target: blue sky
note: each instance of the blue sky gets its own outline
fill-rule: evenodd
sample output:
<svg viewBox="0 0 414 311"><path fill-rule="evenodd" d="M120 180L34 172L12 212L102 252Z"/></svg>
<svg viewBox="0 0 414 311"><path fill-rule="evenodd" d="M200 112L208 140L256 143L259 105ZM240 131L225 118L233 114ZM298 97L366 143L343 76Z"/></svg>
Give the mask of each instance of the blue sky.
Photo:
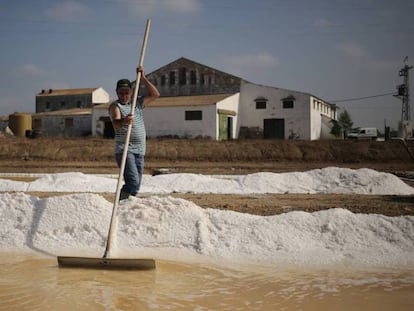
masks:
<svg viewBox="0 0 414 311"><path fill-rule="evenodd" d="M355 126L375 126L383 131L384 123L396 129L401 116L401 101L391 96L376 96L394 92L403 79L397 75L407 55L409 65L414 65L414 2L410 0L175 0L82 0L64 1L38 0L0 1L0 116L16 112L33 112L35 108L35 96L42 89L102 87L114 98L114 84L117 79L125 77L133 79L140 52L146 20L151 18L151 27L144 64L147 74L180 57L186 57L195 61L238 76L255 83L310 93L325 100L333 101L374 96L363 100L337 101L337 106L349 110ZM414 70L411 70L411 93L414 97Z"/></svg>

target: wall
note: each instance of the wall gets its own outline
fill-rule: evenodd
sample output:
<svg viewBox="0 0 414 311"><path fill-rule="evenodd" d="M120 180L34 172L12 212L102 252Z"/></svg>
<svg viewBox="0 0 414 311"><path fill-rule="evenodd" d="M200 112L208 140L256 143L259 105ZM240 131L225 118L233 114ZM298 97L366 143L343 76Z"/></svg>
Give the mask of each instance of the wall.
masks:
<svg viewBox="0 0 414 311"><path fill-rule="evenodd" d="M329 119L336 119L336 111L333 106L326 102L314 96L310 96L311 122L311 140L334 138L330 133L330 129L333 124L330 124Z"/></svg>
<svg viewBox="0 0 414 311"><path fill-rule="evenodd" d="M7 121L1 120L0 121L0 131L3 131L8 125L8 119Z"/></svg>
<svg viewBox="0 0 414 311"><path fill-rule="evenodd" d="M237 122L237 117L239 93L231 95L216 103L197 105L180 105L168 107L164 107L150 106L145 108L144 113L144 118L148 137L164 137L168 136L189 137L193 138L198 137L209 137L214 139L218 139L218 110L224 111L229 113L233 119L232 138L235 138ZM95 105L92 110L92 136L97 137L103 137L104 122L109 120L108 108L109 104ZM197 110L202 111L202 120L185 120L185 110Z"/></svg>
<svg viewBox="0 0 414 311"><path fill-rule="evenodd" d="M207 105L205 106L167 107L149 107L145 108L144 113L145 124L148 137L167 137L175 136L188 138L205 137L216 138L216 110L215 105ZM185 111L202 111L202 120L185 120Z"/></svg>
<svg viewBox="0 0 414 311"><path fill-rule="evenodd" d="M309 100L310 96L304 93L290 90L258 85L243 81L241 85L238 125L239 133L241 127L250 128L256 132L256 136L263 136L264 119L285 119L285 139L294 138L307 140L311 139L310 128L310 105ZM294 108L284 109L281 100L290 96L295 96ZM266 109L256 109L256 104L255 99L262 97L267 99Z"/></svg>
<svg viewBox="0 0 414 311"><path fill-rule="evenodd" d="M42 112L63 110L75 108L90 108L95 104L106 103L110 101L109 95L104 89L100 88L94 89L79 89L57 90L44 90L36 96L36 113Z"/></svg>
<svg viewBox="0 0 414 311"><path fill-rule="evenodd" d="M102 105L97 105L93 107L92 112L91 124L92 128L91 132L93 137L103 137L104 135L104 131L105 125L103 120L109 118L109 114L108 110L109 104L104 104Z"/></svg>
<svg viewBox="0 0 414 311"><path fill-rule="evenodd" d="M92 106L92 98L91 94L76 94L72 95L60 95L36 96L36 113L42 112L64 110L74 108L83 108Z"/></svg>
<svg viewBox="0 0 414 311"><path fill-rule="evenodd" d="M92 93L92 104L94 105L108 103L110 100L110 96L107 91L106 92L103 88L99 87Z"/></svg>
<svg viewBox="0 0 414 311"><path fill-rule="evenodd" d="M41 132L41 136L52 137L78 137L87 136L91 135L91 114L82 115L54 116L47 116L35 117L33 121L33 129ZM41 127L37 126L41 121Z"/></svg>
<svg viewBox="0 0 414 311"><path fill-rule="evenodd" d="M232 95L217 103L216 108L216 139L219 139L219 115L217 112L219 109L222 110L234 111L237 114L233 116L228 116L233 118L233 123L232 131L233 137L230 138L234 139L237 138L238 113L239 107L240 93L236 94Z"/></svg>
<svg viewBox="0 0 414 311"><path fill-rule="evenodd" d="M162 96L181 96L198 95L219 94L234 93L239 92L240 86L241 78L228 74L207 66L195 62L185 58L179 58L179 59L156 70L147 75L147 77L157 88ZM174 76L174 81L172 80L172 76Z"/></svg>
<svg viewBox="0 0 414 311"><path fill-rule="evenodd" d="M321 128L320 139L339 139L332 134L331 133L332 125L333 127L332 119L327 117L328 116L321 115Z"/></svg>

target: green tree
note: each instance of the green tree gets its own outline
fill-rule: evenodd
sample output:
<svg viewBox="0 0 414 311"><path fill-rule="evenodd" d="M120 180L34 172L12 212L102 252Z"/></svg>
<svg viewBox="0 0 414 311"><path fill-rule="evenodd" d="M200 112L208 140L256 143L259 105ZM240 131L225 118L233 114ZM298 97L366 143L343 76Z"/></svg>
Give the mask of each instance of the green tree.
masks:
<svg viewBox="0 0 414 311"><path fill-rule="evenodd" d="M333 125L331 129L331 134L332 134L337 137L341 137L343 133L347 133L351 130L353 126L353 122L347 110L345 110L339 115L338 120L332 120Z"/></svg>
<svg viewBox="0 0 414 311"><path fill-rule="evenodd" d="M335 136L336 137L340 137L341 135L341 128L338 121L336 120L331 120L332 125L331 130L331 134Z"/></svg>
<svg viewBox="0 0 414 311"><path fill-rule="evenodd" d="M353 126L353 122L347 110L345 110L339 115L338 122L343 131L349 132L352 128Z"/></svg>

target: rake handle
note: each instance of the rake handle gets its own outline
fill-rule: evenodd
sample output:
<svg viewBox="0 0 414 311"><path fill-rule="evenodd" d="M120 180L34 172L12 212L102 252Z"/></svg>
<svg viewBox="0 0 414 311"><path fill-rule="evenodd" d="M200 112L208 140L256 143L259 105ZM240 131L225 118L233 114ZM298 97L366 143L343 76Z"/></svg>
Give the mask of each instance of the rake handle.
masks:
<svg viewBox="0 0 414 311"><path fill-rule="evenodd" d="M129 142L131 134L132 128L132 124L128 124L128 129L126 134L125 145L123 152L118 179L116 192L113 207L109 229L107 241L105 250L103 258L107 258L109 253L113 237L114 232L114 228L119 204L119 200L123 176L125 168ZM139 61L139 67L143 66L150 25L150 19L147 19L144 37L141 50ZM131 115L135 114L136 105L141 77L141 71L138 71L135 82L135 86L131 110Z"/></svg>

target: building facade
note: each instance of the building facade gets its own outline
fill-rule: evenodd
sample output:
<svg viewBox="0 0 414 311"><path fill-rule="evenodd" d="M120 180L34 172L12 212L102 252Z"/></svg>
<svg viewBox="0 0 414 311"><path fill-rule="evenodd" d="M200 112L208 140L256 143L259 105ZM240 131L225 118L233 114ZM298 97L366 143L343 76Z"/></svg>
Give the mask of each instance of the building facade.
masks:
<svg viewBox="0 0 414 311"><path fill-rule="evenodd" d="M147 137L154 138L208 138L218 140L236 139L237 130L237 113L239 101L239 93L234 94L223 94L191 96L183 96L161 97L144 109L144 117ZM108 113L109 104L102 104L94 107L92 114L92 135L102 137L110 137L114 135L112 125Z"/></svg>
<svg viewBox="0 0 414 311"><path fill-rule="evenodd" d="M315 140L323 138L330 138L330 129L333 124L329 124L331 120L336 120L336 106L320 99L310 94L291 90L260 85L244 81L241 84L239 110L238 138L262 138L285 139L292 139Z"/></svg>
<svg viewBox="0 0 414 311"><path fill-rule="evenodd" d="M146 75L160 90L161 96L144 110L144 115L148 137L161 137L206 138L221 140L243 138L292 139L314 140L332 138L330 131L333 125L331 120L336 120L336 106L308 93L256 84L185 58L180 58ZM33 129L42 132L48 136L82 136L89 135L101 137L113 137L114 131L108 114L109 94L101 88L91 88L87 89L55 90L41 91L36 97L36 108L37 114L33 115ZM139 93L145 96L145 87Z"/></svg>
<svg viewBox="0 0 414 311"><path fill-rule="evenodd" d="M110 99L109 95L103 88L99 87L100 88L90 88L70 89L52 90L54 89L43 90L36 95L36 113L71 109L74 108L90 108L97 104L107 103Z"/></svg>
<svg viewBox="0 0 414 311"><path fill-rule="evenodd" d="M239 97L239 93L234 94L205 95L193 96L162 97L158 99L151 105L145 109L144 113L147 132L147 137L171 137L194 138L208 138L218 140L236 139L237 129L237 113Z"/></svg>
<svg viewBox="0 0 414 311"><path fill-rule="evenodd" d="M33 132L37 135L48 137L78 137L89 136L92 134L91 127L91 122L92 108L72 108L74 109L52 111L48 112L37 113L32 115L32 126Z"/></svg>
<svg viewBox="0 0 414 311"><path fill-rule="evenodd" d="M240 88L241 78L232 75L182 57L148 74L147 77L158 89L162 97L203 95L226 94L239 92Z"/></svg>

